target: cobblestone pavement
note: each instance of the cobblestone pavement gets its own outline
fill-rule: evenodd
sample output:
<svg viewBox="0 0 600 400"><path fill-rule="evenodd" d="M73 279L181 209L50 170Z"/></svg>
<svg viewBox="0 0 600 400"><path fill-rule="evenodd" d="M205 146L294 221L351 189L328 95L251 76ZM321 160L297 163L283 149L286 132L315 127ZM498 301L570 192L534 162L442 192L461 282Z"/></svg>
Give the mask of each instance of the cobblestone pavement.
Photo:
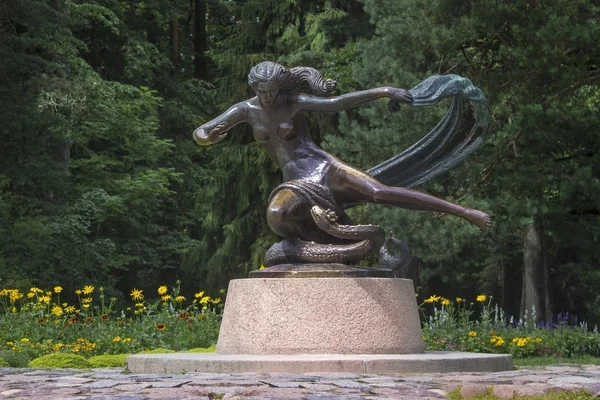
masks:
<svg viewBox="0 0 600 400"><path fill-rule="evenodd" d="M541 395L548 391L561 390L571 391L585 389L596 397L600 397L600 365L558 365L524 369L495 373L469 373L377 375L344 373L328 374L224 374L190 373L175 375L130 374L122 368L107 368L90 370L0 369L0 399L69 399L139 400L166 399L212 400L217 399L305 399L309 400L352 399L447 399L447 393L459 387L465 399L491 388L499 398L511 398L524 395Z"/></svg>

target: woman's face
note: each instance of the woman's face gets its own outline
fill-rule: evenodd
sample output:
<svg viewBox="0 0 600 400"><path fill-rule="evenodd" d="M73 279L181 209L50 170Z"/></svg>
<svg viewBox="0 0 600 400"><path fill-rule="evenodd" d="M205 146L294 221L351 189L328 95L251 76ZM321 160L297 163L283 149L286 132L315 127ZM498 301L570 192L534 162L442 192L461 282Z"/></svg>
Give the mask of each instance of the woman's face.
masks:
<svg viewBox="0 0 600 400"><path fill-rule="evenodd" d="M259 82L256 87L256 94L260 102L263 107L268 108L272 107L275 103L275 101L279 91L279 83L275 81L269 81L267 82Z"/></svg>

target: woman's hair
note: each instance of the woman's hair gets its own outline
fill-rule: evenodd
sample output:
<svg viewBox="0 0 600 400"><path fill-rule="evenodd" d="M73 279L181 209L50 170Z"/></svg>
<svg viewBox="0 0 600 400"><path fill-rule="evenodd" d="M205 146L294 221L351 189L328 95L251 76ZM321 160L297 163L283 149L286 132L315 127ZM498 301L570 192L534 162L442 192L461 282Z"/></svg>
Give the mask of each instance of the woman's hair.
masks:
<svg viewBox="0 0 600 400"><path fill-rule="evenodd" d="M337 81L330 79L324 80L320 72L314 68L308 67L297 67L288 69L277 63L269 61L265 61L258 64L251 69L248 76L248 83L254 90L259 82L277 81L280 85L280 90L288 91L299 90L308 90L311 94L319 96L326 96L335 88Z"/></svg>

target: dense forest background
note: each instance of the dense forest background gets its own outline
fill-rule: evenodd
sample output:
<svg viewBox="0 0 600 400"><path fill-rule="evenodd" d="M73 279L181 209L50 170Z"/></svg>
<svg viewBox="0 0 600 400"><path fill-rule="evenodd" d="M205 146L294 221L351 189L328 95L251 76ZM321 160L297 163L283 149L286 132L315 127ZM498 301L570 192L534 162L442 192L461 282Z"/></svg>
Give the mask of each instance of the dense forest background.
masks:
<svg viewBox="0 0 600 400"><path fill-rule="evenodd" d="M63 286L74 289L86 284L103 286L107 295L125 297L134 286L151 294L160 285L182 280L184 289L214 292L261 265L265 250L278 238L266 226L265 209L270 190L280 182L280 173L244 127L237 127L220 145L202 149L191 140L193 129L249 95L246 79L249 68L261 60L275 60L287 66L312 66L338 81L337 94L379 86L410 88L432 74L454 73L470 78L487 96L494 111L488 142L463 164L419 189L494 215L497 233L489 238L458 218L372 206L352 210L357 221L378 223L411 245L418 262L418 283L422 295L438 294L473 298L476 293L489 293L515 317L534 306L539 319L566 310L589 322L600 323L600 70L600 9L592 0L244 0L97 0L14 0L0 3L0 287ZM336 115L310 115L310 125L316 142L341 158L365 170L411 145L431 129L447 109L447 105L389 113L384 100Z"/></svg>

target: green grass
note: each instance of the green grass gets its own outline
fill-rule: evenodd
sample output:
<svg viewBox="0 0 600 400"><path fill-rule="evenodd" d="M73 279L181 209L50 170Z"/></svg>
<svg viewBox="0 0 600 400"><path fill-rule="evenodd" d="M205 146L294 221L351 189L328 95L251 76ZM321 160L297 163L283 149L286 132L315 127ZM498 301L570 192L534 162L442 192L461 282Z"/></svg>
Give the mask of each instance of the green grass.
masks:
<svg viewBox="0 0 600 400"><path fill-rule="evenodd" d="M590 393L584 390L570 392L564 391L550 392L540 396L528 396L514 397L523 400L593 400L594 398ZM496 400L500 398L493 396L492 389L488 389L487 393L471 397L472 400ZM463 399L460 393L460 387L449 393L449 398L452 400L461 400Z"/></svg>
<svg viewBox="0 0 600 400"><path fill-rule="evenodd" d="M559 364L576 364L580 365L587 364L600 365L600 358L591 356L580 356L578 357L570 358L548 357L532 357L520 359L513 359L513 365L516 367L522 367L543 366Z"/></svg>

